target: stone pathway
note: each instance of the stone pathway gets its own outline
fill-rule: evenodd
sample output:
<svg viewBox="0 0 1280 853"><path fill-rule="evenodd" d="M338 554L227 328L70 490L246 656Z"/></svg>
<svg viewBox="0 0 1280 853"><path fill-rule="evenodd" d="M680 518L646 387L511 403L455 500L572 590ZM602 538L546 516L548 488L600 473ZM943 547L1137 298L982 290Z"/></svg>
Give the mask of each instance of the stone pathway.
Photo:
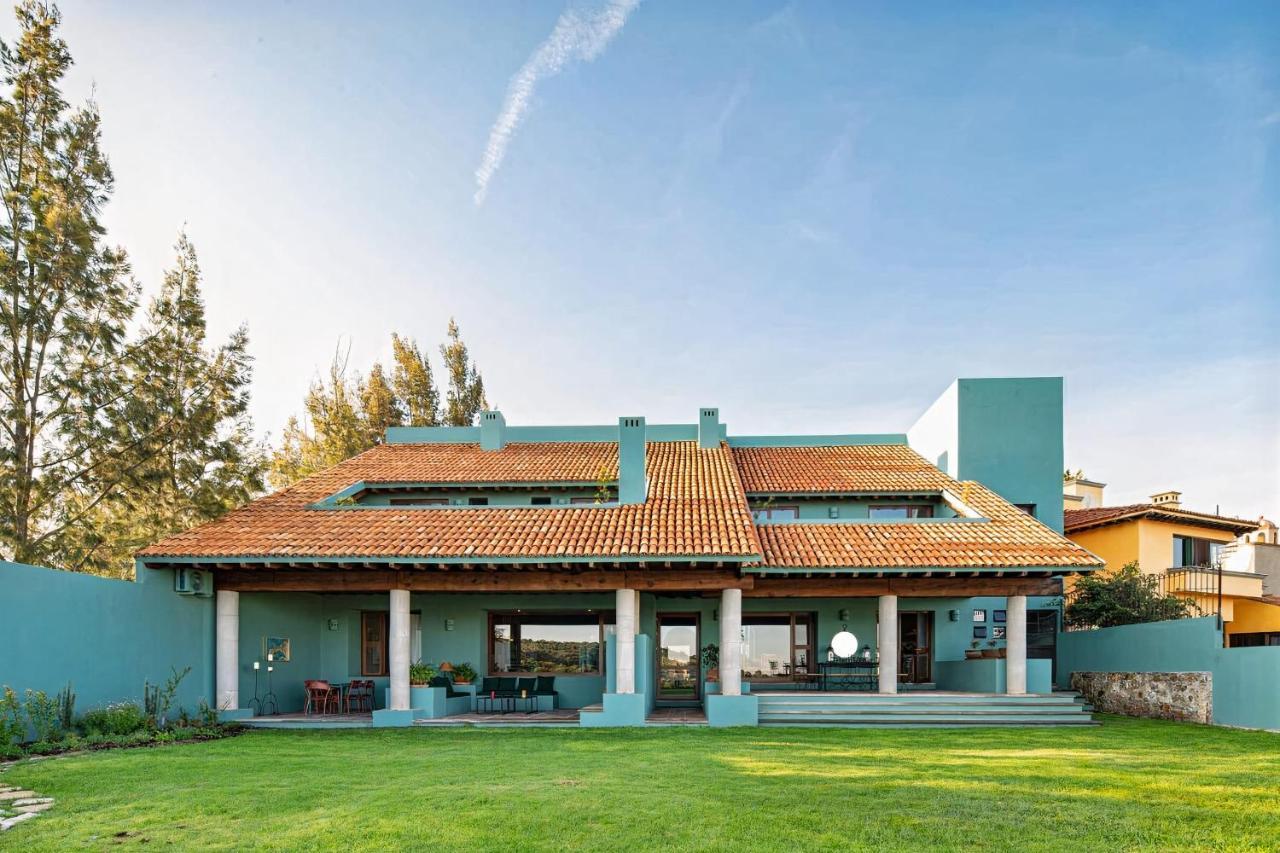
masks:
<svg viewBox="0 0 1280 853"><path fill-rule="evenodd" d="M43 797L33 791L11 786L0 784L0 832L5 831L20 823L36 817L53 806L55 802L53 798Z"/></svg>

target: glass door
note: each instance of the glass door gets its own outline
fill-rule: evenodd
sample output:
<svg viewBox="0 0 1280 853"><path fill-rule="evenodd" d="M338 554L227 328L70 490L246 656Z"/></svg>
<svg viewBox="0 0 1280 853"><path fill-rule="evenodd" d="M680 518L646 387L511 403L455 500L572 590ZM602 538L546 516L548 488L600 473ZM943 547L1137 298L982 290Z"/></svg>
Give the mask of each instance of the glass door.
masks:
<svg viewBox="0 0 1280 853"><path fill-rule="evenodd" d="M659 613L657 617L658 643L657 699L666 702L686 702L695 703L700 700L699 625L699 613Z"/></svg>
<svg viewBox="0 0 1280 853"><path fill-rule="evenodd" d="M901 682L917 684L931 682L931 653L933 626L933 611L909 611L899 613L899 644L901 655L899 678Z"/></svg>

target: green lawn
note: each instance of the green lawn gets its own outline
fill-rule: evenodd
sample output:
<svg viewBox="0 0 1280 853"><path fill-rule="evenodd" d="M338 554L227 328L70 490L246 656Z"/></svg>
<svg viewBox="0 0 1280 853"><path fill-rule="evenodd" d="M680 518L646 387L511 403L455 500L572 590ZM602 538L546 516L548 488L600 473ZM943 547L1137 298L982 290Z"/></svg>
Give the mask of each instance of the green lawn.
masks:
<svg viewBox="0 0 1280 853"><path fill-rule="evenodd" d="M1280 841L1280 735L1108 718L1103 726L1085 729L997 730L679 729L631 730L457 730L261 731L217 742L85 755L16 765L0 777L58 798L55 809L0 836L0 848L46 850L136 844L221 847L384 849L402 847L484 850L709 848L828 849L932 846L989 849L1141 848L1274 849Z"/></svg>

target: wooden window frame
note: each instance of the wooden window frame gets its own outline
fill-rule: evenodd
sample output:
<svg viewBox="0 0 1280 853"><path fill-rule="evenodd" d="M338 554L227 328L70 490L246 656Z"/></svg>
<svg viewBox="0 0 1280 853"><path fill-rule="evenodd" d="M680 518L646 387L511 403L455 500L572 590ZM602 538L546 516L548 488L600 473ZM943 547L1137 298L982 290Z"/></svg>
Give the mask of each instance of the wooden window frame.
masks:
<svg viewBox="0 0 1280 853"><path fill-rule="evenodd" d="M817 635L818 615L816 611L794 611L743 612L741 616L741 624L744 628L750 624L750 620L758 618L787 618L789 622L789 636L788 645L791 655L790 664L792 673L796 673L797 663L797 650L803 650L807 652L806 670L811 673L816 671L817 657ZM796 630L797 616L808 623L809 641L804 644L796 644ZM777 683L782 678L769 678L753 679L749 677L745 680L759 680L763 683Z"/></svg>
<svg viewBox="0 0 1280 853"><path fill-rule="evenodd" d="M614 610L563 610L518 612L509 610L489 611L487 615L486 674L490 677L544 677L551 676L558 678L600 677L605 674L605 625L614 624ZM567 616L582 617L590 615L597 617L599 650L596 669L588 672L566 673L554 673L519 670L502 672L494 669L495 651L495 624L510 624L528 619L550 619Z"/></svg>
<svg viewBox="0 0 1280 853"><path fill-rule="evenodd" d="M362 610L360 622L360 667L361 675L365 677L387 677L389 673L389 647L388 643L389 627L389 611L366 611ZM378 672L369 671L367 664L368 659L366 652L369 645L380 645L382 669ZM371 642L367 638L366 623L373 618L380 622L382 631L380 641Z"/></svg>
<svg viewBox="0 0 1280 853"><path fill-rule="evenodd" d="M902 504L872 504L868 509L868 519L876 520L873 514L875 510L884 510L901 509L909 511L906 519L880 519L887 521L894 521L909 520L919 518L935 518L936 516L934 512L935 508L933 504L909 503ZM926 515L913 515L909 513L913 509L924 509L928 511Z"/></svg>

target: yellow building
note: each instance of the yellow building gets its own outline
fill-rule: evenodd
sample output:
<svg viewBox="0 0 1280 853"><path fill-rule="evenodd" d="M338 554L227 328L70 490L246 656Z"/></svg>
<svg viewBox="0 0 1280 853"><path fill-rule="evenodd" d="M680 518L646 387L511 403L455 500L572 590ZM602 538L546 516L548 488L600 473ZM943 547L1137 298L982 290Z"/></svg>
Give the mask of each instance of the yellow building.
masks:
<svg viewBox="0 0 1280 853"><path fill-rule="evenodd" d="M1253 546L1247 536L1259 530L1258 522L1182 509L1179 491L1154 494L1150 503L1107 507L1103 501L1104 484L1076 477L1064 480L1064 527L1067 537L1106 561L1105 571L1115 571L1132 561L1145 574L1160 577L1160 590L1192 599L1203 614L1221 613L1229 645L1280 645L1280 597L1267 588L1268 576L1255 570L1241 571L1230 569L1241 561L1231 559L1238 548Z"/></svg>

